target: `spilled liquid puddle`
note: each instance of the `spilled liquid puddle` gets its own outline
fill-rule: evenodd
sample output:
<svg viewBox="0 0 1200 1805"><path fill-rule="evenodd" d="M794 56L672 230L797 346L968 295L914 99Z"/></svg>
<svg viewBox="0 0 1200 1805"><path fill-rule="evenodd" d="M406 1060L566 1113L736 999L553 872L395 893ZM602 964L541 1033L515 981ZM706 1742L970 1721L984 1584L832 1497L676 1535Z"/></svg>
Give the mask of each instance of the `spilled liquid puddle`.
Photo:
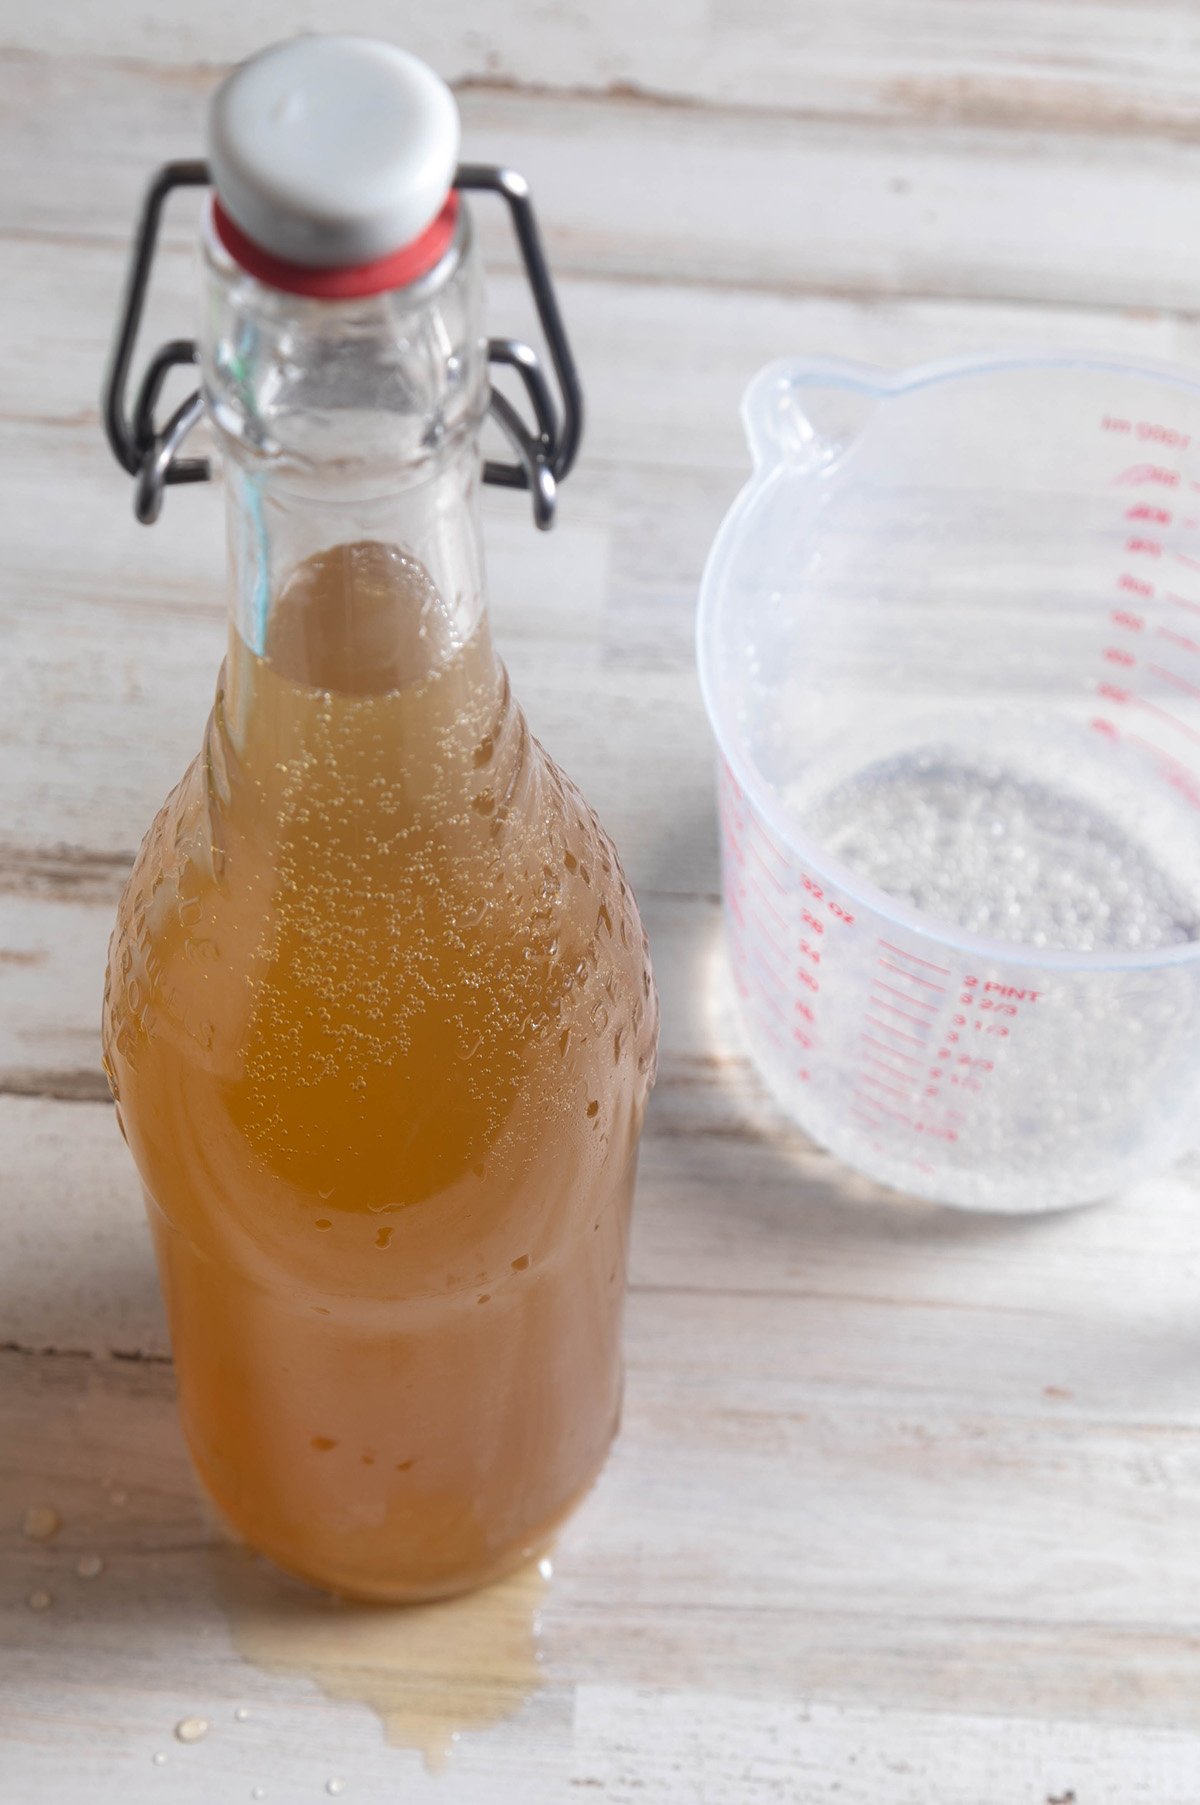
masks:
<svg viewBox="0 0 1200 1805"><path fill-rule="evenodd" d="M479 1592L435 1604L393 1607L336 1599L294 1582L240 1547L216 1548L217 1595L228 1617L233 1644L243 1658L266 1671L311 1678L330 1699L366 1704L380 1718L388 1743L420 1750L430 1771L442 1769L457 1737L464 1731L483 1729L513 1715L542 1685L538 1646L538 1615L548 1588L549 1562L534 1562Z"/></svg>

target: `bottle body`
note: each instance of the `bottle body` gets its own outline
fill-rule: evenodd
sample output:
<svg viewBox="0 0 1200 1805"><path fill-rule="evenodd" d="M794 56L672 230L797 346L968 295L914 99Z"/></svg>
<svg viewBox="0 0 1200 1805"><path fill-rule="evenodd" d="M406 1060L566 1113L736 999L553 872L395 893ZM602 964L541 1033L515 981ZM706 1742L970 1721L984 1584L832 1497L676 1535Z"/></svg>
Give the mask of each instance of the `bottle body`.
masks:
<svg viewBox="0 0 1200 1805"><path fill-rule="evenodd" d="M453 250L418 286L343 304L298 300L246 276L210 239L203 347L205 400L225 452L231 575L229 652L201 753L153 823L124 894L110 950L103 1044L120 1120L143 1180L169 1318L184 1426L201 1477L233 1528L284 1567L346 1594L403 1601L482 1584L538 1547L596 1473L614 1432L620 1402L620 1320L637 1139L654 1066L657 1009L643 931L613 849L587 806L530 735L490 642L478 521L479 429L488 398L480 290L464 209Z"/></svg>
<svg viewBox="0 0 1200 1805"><path fill-rule="evenodd" d="M111 949L104 1046L124 1128L143 1178L172 1334L185 1428L200 1473L222 1512L255 1547L313 1581L359 1596L415 1600L480 1584L538 1547L595 1475L617 1425L620 1321L636 1144L653 1069L656 1007L641 925L614 851L586 805L529 735L482 621L464 645L422 675L417 622L430 598L424 578L396 548L358 544L307 562L274 613L265 655L234 638L203 750L147 836L123 899ZM297 681L294 663L316 657L349 688ZM364 588L383 598L374 649L362 629ZM352 588L358 664L340 631ZM412 640L405 669L394 666L406 630Z"/></svg>

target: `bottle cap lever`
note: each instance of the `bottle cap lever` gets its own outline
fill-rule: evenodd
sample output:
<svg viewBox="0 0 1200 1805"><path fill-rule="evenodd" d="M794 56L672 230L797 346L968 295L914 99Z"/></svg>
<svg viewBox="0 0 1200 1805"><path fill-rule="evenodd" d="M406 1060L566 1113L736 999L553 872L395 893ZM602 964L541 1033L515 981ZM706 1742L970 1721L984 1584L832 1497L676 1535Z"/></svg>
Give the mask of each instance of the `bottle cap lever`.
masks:
<svg viewBox="0 0 1200 1805"><path fill-rule="evenodd" d="M489 363L513 369L520 378L535 418L531 428L512 401L493 385L488 409L514 451L514 462L486 460L483 471L485 483L530 490L535 524L543 530L553 524L557 487L573 466L582 434L584 396L558 304L527 183L517 172L490 165L462 164L456 169L455 190L497 194L506 202L559 389L557 404L539 359L531 347L515 339L489 339ZM135 514L146 525L159 518L165 486L206 480L212 475L210 459L180 456L183 439L204 413L201 394L195 390L159 427L154 414L165 378L173 366L199 362L198 345L191 339L172 340L154 353L141 382L131 416L128 407L130 373L164 207L175 189L211 185L210 169L202 159L170 162L158 170L148 188L137 225L122 303L103 387L102 404L106 435L117 462L135 479Z"/></svg>

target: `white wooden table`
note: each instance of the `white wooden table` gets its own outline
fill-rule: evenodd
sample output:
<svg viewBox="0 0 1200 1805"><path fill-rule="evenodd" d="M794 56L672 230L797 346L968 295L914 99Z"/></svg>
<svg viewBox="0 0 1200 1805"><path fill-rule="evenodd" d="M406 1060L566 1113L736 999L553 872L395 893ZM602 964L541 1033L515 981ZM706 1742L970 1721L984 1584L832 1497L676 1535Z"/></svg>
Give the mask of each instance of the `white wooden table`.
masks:
<svg viewBox="0 0 1200 1805"><path fill-rule="evenodd" d="M349 23L406 41L459 83L470 153L510 160L533 180L592 400L587 450L548 539L511 495L488 502L494 616L516 686L537 730L585 789L620 843L652 934L665 1011L661 1077L645 1142L630 1299L626 1427L602 1482L561 1537L553 1569L438 1613L356 1613L279 1586L219 1540L197 1497L176 1429L166 1342L133 1173L104 1096L96 1026L106 933L138 833L198 742L223 638L221 503L215 491L174 491L156 531L143 532L101 440L95 398L133 211L150 166L196 150L212 69L299 25L344 26L333 2L30 8L6 0L0 11L3 601L0 749L0 1805L320 1800L488 1805L579 1799L633 1805L1195 1805L1200 1795L1200 1182L1183 1169L1103 1208L1044 1221L968 1218L881 1194L788 1131L738 1052L722 989L710 752L691 662L692 607L702 557L745 466L735 409L744 380L768 357L805 349L895 364L997 344L1101 347L1200 363L1200 17L1185 0L692 0L425 8L364 0ZM183 215L160 257L152 330L186 332L194 300ZM487 234L496 329L526 329L528 311L503 237ZM23 1533L23 1513L44 1504L62 1519L47 1540ZM188 1716L210 1723L200 1741L174 1737Z"/></svg>

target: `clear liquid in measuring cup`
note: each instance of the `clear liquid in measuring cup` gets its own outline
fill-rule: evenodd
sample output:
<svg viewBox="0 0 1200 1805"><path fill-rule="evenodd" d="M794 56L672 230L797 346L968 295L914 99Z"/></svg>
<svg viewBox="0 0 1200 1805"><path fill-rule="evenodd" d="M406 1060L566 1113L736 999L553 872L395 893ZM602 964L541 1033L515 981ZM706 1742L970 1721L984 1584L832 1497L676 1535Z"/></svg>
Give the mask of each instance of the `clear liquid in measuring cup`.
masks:
<svg viewBox="0 0 1200 1805"><path fill-rule="evenodd" d="M1057 755L1049 748L1038 777L999 760L977 760L946 746L901 753L868 765L798 811L804 827L832 857L885 893L938 923L1008 944L1081 953L1148 952L1200 939L1200 863L1170 865L1145 839L1143 791L1126 797L1109 781L1109 808L1102 807L1054 769Z"/></svg>

